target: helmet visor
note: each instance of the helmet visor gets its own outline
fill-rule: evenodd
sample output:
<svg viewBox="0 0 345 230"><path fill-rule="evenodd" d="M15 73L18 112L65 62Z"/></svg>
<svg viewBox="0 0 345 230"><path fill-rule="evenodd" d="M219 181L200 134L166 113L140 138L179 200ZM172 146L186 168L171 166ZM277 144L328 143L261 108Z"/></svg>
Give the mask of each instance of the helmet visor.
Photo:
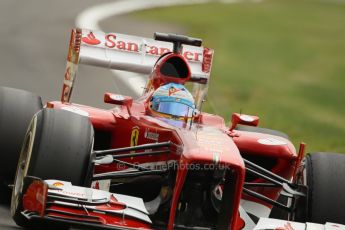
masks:
<svg viewBox="0 0 345 230"><path fill-rule="evenodd" d="M158 107L157 112L173 115L173 116L186 117L184 116L192 117L192 114L193 108L185 104L177 102L160 102Z"/></svg>

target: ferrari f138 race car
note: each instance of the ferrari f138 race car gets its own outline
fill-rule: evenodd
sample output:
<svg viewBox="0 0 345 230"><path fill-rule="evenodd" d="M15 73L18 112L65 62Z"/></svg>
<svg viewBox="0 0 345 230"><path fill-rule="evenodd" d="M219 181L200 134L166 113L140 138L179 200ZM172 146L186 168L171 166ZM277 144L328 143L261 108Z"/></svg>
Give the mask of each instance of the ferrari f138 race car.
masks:
<svg viewBox="0 0 345 230"><path fill-rule="evenodd" d="M208 90L214 50L201 46L202 40L179 35L156 33L154 39L82 29L72 29L61 100L49 102L43 107L40 97L26 91L4 87L0 88L0 122L1 134L0 143L1 184L12 184L11 213L14 220L18 225L24 227L68 229L72 225L111 229L218 229L222 230L257 229L345 229L345 214L342 210L345 204L345 156L341 154L315 153L305 156L305 144L301 143L297 152L286 133L258 127L259 117L236 113L232 115L230 127L226 125L222 117L201 111ZM134 100L129 96L106 92L103 101L114 105L113 109L107 110L71 103L70 99L79 63L149 75L141 97Z"/></svg>

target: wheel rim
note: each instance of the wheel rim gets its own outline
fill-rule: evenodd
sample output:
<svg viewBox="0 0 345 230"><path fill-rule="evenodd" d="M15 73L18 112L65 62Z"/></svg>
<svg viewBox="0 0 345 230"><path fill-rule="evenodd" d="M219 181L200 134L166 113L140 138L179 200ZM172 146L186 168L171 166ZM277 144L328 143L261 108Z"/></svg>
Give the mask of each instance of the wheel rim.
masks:
<svg viewBox="0 0 345 230"><path fill-rule="evenodd" d="M37 118L35 116L34 118L30 124L24 140L20 155L18 162L14 185L12 193L11 202L11 214L13 217L16 213L18 209L19 204L21 195L23 190L24 180L27 174L31 157L32 150L36 127Z"/></svg>

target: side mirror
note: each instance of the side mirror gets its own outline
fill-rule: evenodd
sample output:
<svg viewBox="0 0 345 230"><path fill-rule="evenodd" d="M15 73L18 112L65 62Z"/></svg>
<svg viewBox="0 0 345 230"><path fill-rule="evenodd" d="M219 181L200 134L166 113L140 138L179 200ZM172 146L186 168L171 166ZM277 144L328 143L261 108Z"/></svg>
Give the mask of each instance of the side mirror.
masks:
<svg viewBox="0 0 345 230"><path fill-rule="evenodd" d="M230 131L231 131L236 128L237 125L239 124L251 126L258 126L259 121L259 117L257 116L248 115L244 114L234 113L232 115L232 125L230 129Z"/></svg>
<svg viewBox="0 0 345 230"><path fill-rule="evenodd" d="M109 104L122 105L123 105L127 107L131 106L133 102L133 98L129 96L125 96L117 94L109 93L105 93L104 96L104 102Z"/></svg>

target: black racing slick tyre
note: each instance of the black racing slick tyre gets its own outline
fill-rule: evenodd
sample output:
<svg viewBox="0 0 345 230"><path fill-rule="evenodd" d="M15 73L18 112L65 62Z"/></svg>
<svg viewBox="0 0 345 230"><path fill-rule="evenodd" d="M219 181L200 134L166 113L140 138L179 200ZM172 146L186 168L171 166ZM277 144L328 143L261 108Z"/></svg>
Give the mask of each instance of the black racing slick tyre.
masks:
<svg viewBox="0 0 345 230"><path fill-rule="evenodd" d="M345 224L345 212L343 211L345 203L345 154L329 153L313 153L305 156L305 162L306 184L308 187L308 208L307 219L306 221L324 224L326 222L330 222L342 224Z"/></svg>
<svg viewBox="0 0 345 230"><path fill-rule="evenodd" d="M7 184L12 184L14 180L17 164L23 140L29 124L34 114L42 109L42 103L40 97L30 92L18 89L4 87L0 87L0 195L3 202L5 197L9 197L10 192L7 188Z"/></svg>
<svg viewBox="0 0 345 230"><path fill-rule="evenodd" d="M33 117L25 137L19 159L14 186L12 194L11 209L11 213L14 220L18 225L28 228L32 227L33 223L29 223L21 214L22 208L22 197L25 192L24 183L24 178L27 176L37 177L41 179L54 179L68 181L77 186L90 186L91 182L90 174L91 150L92 152L94 132L93 128L88 117L82 116L65 110L43 109ZM46 223L44 229L66 229L68 226L51 223L48 228ZM34 229L41 229L42 225L36 224Z"/></svg>
<svg viewBox="0 0 345 230"><path fill-rule="evenodd" d="M264 128L250 126L242 125L237 125L235 129L235 130L251 132L255 132L259 133L268 134L285 138L289 140L290 139L288 135L282 132L275 130Z"/></svg>

